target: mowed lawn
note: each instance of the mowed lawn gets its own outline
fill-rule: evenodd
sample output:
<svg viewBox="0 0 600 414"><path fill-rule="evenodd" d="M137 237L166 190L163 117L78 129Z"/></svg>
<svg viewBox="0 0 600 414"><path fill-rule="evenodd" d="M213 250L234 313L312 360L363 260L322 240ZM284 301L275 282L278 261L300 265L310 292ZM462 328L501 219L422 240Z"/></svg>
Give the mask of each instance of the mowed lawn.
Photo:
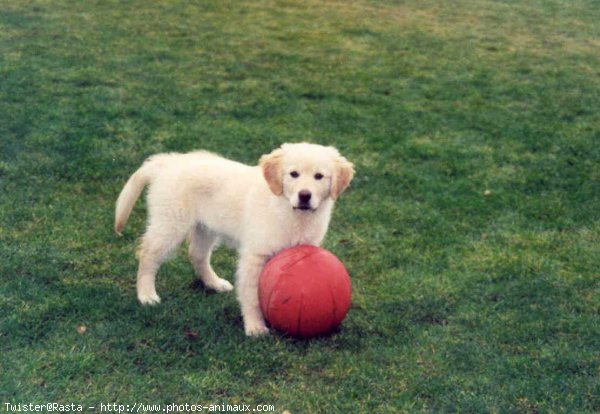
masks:
<svg viewBox="0 0 600 414"><path fill-rule="evenodd" d="M180 0L130 1L5 0L0 2L0 412L21 403L74 403L87 407L103 404L269 404L282 413L598 413L600 404L600 5L595 0L453 1ZM275 334L261 339L246 339L235 294L211 294L192 286L193 274L184 249L159 271L158 288L164 303L155 307L140 307L135 298L136 246L146 221L144 201L138 202L122 238L113 234L113 203L127 178L150 153L206 149L249 164L282 143L302 141L334 145L356 165L356 179L338 202L324 246L345 262L353 281L353 305L338 334L303 342ZM233 282L236 253L222 247L214 254L214 266L222 276Z"/></svg>

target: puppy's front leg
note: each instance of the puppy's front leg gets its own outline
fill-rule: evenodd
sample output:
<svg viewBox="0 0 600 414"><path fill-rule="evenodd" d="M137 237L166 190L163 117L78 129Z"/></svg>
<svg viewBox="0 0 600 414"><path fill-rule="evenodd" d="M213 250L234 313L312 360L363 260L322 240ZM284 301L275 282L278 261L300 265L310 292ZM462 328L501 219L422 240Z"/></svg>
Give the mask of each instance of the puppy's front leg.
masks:
<svg viewBox="0 0 600 414"><path fill-rule="evenodd" d="M259 278L264 265L266 263L267 257L263 255L258 255L245 252L241 252L238 266L237 283L237 291L238 301L240 302L246 336L258 336L266 334L269 332L260 308L258 290Z"/></svg>

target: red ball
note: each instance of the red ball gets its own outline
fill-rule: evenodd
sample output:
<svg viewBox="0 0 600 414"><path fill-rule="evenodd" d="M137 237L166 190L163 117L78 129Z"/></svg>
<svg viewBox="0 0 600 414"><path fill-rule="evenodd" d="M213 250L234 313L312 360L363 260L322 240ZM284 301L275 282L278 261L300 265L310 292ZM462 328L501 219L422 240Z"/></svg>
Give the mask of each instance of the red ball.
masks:
<svg viewBox="0 0 600 414"><path fill-rule="evenodd" d="M329 251L312 245L300 245L282 251L267 262L261 274L259 284L259 296L261 309L265 318L273 328L295 337L308 338L328 333L340 324L348 312L351 301L351 282L347 271L339 259Z"/></svg>

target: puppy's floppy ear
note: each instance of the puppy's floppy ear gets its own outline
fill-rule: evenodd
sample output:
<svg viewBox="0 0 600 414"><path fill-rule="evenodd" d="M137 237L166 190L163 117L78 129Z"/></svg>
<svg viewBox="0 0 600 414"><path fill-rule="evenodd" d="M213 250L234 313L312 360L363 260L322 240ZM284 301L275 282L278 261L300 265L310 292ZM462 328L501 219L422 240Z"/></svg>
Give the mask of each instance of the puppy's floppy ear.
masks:
<svg viewBox="0 0 600 414"><path fill-rule="evenodd" d="M270 153L262 156L259 162L264 177L273 194L279 196L283 194L283 169L282 165L283 151L282 149L276 149Z"/></svg>
<svg viewBox="0 0 600 414"><path fill-rule="evenodd" d="M339 196L349 185L353 177L355 172L354 165L345 158L340 155L335 161L335 168L332 179L331 192L331 196L335 201Z"/></svg>

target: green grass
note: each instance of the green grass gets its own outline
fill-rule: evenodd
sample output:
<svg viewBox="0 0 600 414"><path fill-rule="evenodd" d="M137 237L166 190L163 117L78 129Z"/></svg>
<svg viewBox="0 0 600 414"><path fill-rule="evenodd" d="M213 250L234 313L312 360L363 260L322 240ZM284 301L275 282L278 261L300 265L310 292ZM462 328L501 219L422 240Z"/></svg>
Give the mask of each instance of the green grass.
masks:
<svg viewBox="0 0 600 414"><path fill-rule="evenodd" d="M594 0L326 1L53 1L0 1L0 412L7 403L219 403L270 404L293 413L597 413L600 409L600 9ZM356 179L338 203L325 244L345 263L353 278L353 305L338 335L300 342L275 335L259 340L245 339L235 295L213 295L190 288L192 269L183 253L162 268L157 282L164 304L151 308L140 307L135 300L136 240L144 230L145 210L140 201L122 238L112 235L113 203L127 178L150 153L205 148L249 164L283 142L305 140L335 146L358 167ZM218 272L232 281L236 259L233 252L221 248L214 257Z"/></svg>

